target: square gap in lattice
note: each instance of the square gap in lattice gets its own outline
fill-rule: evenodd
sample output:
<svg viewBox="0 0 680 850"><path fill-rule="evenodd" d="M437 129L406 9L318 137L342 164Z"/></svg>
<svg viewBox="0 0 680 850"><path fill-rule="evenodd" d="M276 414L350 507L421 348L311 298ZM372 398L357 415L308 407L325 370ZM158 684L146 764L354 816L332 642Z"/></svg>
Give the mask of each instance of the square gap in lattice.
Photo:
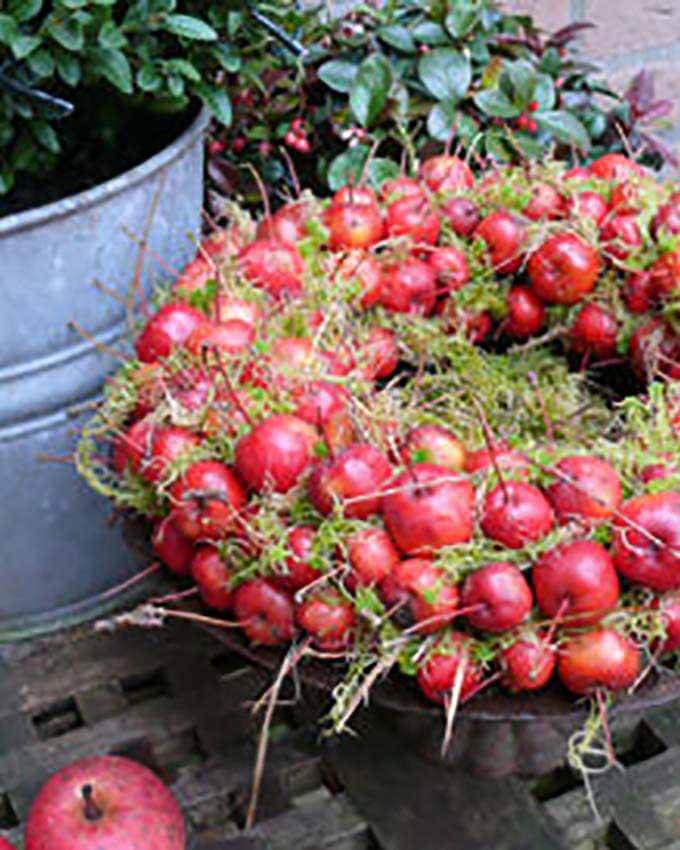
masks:
<svg viewBox="0 0 680 850"><path fill-rule="evenodd" d="M32 722L38 736L42 740L52 739L68 733L84 726L85 723L76 702L73 697L69 697L51 704L32 717Z"/></svg>
<svg viewBox="0 0 680 850"><path fill-rule="evenodd" d="M0 830L9 830L19 825L19 820L9 797L7 793L0 792Z"/></svg>
<svg viewBox="0 0 680 850"><path fill-rule="evenodd" d="M607 850L638 850L637 846L632 843L619 828L615 823L611 823L608 829L605 837L604 846Z"/></svg>
<svg viewBox="0 0 680 850"><path fill-rule="evenodd" d="M561 796L573 790L582 786L582 781L578 773L572 770L566 765L561 765L533 782L530 790L535 799L543 803Z"/></svg>
<svg viewBox="0 0 680 850"><path fill-rule="evenodd" d="M131 705L135 705L165 696L170 696L171 690L163 668L158 668L154 670L120 679L121 688L126 701Z"/></svg>
<svg viewBox="0 0 680 850"><path fill-rule="evenodd" d="M664 743L643 719L636 727L633 737L632 746L622 753L618 753L618 760L625 766L629 766L640 763L661 754L667 750L667 746Z"/></svg>

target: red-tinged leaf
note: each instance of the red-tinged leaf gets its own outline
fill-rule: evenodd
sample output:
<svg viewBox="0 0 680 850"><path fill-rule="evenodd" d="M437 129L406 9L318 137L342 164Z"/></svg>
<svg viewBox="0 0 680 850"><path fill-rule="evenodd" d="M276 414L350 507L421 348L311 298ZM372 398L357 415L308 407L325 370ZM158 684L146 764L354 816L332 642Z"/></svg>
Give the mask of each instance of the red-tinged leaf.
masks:
<svg viewBox="0 0 680 850"><path fill-rule="evenodd" d="M652 73L643 69L634 76L629 86L624 95L624 99L639 110L643 109L653 101L655 91L654 78Z"/></svg>
<svg viewBox="0 0 680 850"><path fill-rule="evenodd" d="M557 47L561 47L565 46L582 32L597 26L591 22L577 22L568 25L554 32L548 40L546 46Z"/></svg>
<svg viewBox="0 0 680 850"><path fill-rule="evenodd" d="M647 122L656 121L669 115L674 110L674 105L672 101L668 99L661 100L655 101L653 103L638 115L639 120Z"/></svg>

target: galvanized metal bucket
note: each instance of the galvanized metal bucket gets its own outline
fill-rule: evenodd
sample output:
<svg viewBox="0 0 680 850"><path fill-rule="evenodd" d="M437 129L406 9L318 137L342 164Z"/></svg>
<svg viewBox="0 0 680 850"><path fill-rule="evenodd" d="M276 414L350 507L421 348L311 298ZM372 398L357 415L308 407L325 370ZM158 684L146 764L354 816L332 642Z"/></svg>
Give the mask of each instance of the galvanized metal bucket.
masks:
<svg viewBox="0 0 680 850"><path fill-rule="evenodd" d="M207 118L202 112L175 142L141 165L95 188L49 205L0 219L0 511L0 640L26 636L87 618L113 602L107 591L139 570L118 529L110 527L110 504L90 491L69 464L43 458L71 454L80 417L87 414L87 404L99 394L104 378L117 364L78 333L71 320L105 346L119 346L126 337L126 298L136 273L146 292L163 272L153 254L179 269L196 251L190 235L199 233L203 175L203 134ZM114 298L95 287L98 280L117 294ZM142 255L137 240L145 240L149 250Z"/></svg>

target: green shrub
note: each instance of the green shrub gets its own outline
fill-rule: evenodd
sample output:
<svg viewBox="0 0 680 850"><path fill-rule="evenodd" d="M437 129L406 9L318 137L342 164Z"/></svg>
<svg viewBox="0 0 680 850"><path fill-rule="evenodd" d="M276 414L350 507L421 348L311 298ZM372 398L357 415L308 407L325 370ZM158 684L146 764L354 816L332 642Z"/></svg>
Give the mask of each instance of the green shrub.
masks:
<svg viewBox="0 0 680 850"><path fill-rule="evenodd" d="M648 123L669 113L672 104L655 100L649 74L621 97L597 77L596 70L569 50L573 41L588 24L575 24L549 35L538 30L530 17L502 13L493 0L394 0L377 9L365 3L344 19L311 28L297 63L290 67L290 55L261 57L261 78L248 82L242 75L228 78L236 110L231 130L214 149L227 148L210 171L226 190L233 189L237 176L231 165L250 160L271 180L280 179L286 170L275 148L285 143L305 184L320 190L338 187L351 174L359 174L373 142L380 145L372 167L377 175L394 168L404 149L414 156L449 142L479 158L499 160L538 159L552 149L561 157L594 158L608 151L646 144L646 162L657 167L670 152L649 134ZM307 143L299 151L290 133L293 120L304 117Z"/></svg>
<svg viewBox="0 0 680 850"><path fill-rule="evenodd" d="M183 110L194 96L204 101L221 124L230 124L232 113L228 94L220 82L222 75L240 72L244 64L240 45L255 46L264 52L271 37L256 18L260 9L271 12L263 3L244 4L233 0L10 0L0 5L0 193L6 193L13 187L17 171L41 172L52 166L62 150L61 137L69 122L60 124L82 97L83 93L101 87L133 105L148 105L156 110ZM297 23L290 3L278 4L273 11L293 27Z"/></svg>

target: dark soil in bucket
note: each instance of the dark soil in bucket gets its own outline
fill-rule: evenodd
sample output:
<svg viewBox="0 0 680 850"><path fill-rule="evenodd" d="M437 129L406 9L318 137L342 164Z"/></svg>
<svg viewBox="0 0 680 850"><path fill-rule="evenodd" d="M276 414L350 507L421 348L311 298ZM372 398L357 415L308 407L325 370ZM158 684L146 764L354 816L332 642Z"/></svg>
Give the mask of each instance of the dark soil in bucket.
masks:
<svg viewBox="0 0 680 850"><path fill-rule="evenodd" d="M194 105L182 111L163 112L151 109L146 105L134 105L109 91L87 90L79 93L77 100L70 98L76 108L69 117L53 124L59 135L62 151L52 168L36 174L21 173L17 175L15 186L7 196L0 198L0 217L48 204L92 188L133 168L158 153L174 141L187 128L198 113L198 106Z"/></svg>

